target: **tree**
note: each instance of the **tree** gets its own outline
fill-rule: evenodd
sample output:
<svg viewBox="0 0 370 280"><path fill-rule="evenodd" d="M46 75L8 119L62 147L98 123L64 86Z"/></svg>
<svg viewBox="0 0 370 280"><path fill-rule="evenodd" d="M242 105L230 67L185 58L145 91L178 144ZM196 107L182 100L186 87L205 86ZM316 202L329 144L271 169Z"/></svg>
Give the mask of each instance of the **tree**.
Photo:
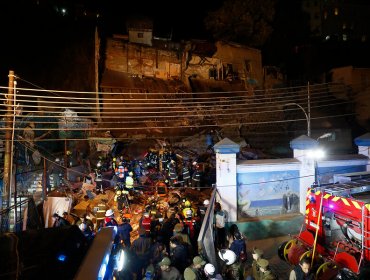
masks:
<svg viewBox="0 0 370 280"><path fill-rule="evenodd" d="M214 38L218 40L233 41L255 47L261 47L269 37L273 30L271 24L274 18L275 10L274 8L275 2L274 0L226 0L218 10L209 12L205 20L205 26L207 30L211 32Z"/></svg>

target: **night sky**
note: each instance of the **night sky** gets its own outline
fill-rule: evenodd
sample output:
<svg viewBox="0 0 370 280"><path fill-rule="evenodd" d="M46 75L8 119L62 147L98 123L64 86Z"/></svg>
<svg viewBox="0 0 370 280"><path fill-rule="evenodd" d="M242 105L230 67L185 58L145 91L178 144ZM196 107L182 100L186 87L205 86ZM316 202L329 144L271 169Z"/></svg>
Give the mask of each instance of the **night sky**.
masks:
<svg viewBox="0 0 370 280"><path fill-rule="evenodd" d="M154 35L160 37L169 37L171 33L174 40L194 38L207 38L211 37L204 30L203 20L208 10L218 7L222 0L205 0L201 1L191 0L174 5L174 1L128 1L106 0L71 0L67 1L51 0L15 0L5 2L0 10L0 33L2 37L2 46L0 54L0 85L7 85L9 70L13 70L19 75L32 79L36 82L47 84L45 74L51 70L47 68L58 67L58 58L64 54L60 52L77 43L77 38L81 41L88 40L96 23L103 36L108 36L114 33L126 33L125 22L128 17L138 15L150 17L154 22ZM66 15L62 15L61 7L67 7ZM82 11L86 8L87 16L81 16ZM99 13L99 18L94 17L95 12Z"/></svg>

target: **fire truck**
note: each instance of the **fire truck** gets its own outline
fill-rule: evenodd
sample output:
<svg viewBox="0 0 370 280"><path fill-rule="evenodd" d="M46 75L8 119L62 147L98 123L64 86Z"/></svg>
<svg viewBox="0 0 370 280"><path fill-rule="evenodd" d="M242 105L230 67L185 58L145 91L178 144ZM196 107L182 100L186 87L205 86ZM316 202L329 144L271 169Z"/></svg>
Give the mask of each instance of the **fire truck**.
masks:
<svg viewBox="0 0 370 280"><path fill-rule="evenodd" d="M278 250L279 257L293 265L297 265L303 257L309 257L312 261L312 268L316 275L316 279L357 279L360 273L360 269L364 270L370 267L370 178L343 183L339 183L322 186L313 185L307 190L305 219L299 234L292 237L292 239L281 244Z"/></svg>

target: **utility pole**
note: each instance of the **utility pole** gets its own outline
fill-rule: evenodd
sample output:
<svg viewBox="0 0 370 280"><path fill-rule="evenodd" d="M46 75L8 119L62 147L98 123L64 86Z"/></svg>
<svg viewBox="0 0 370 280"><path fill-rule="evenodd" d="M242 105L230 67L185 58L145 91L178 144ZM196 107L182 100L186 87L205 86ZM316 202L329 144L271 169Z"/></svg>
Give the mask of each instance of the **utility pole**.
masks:
<svg viewBox="0 0 370 280"><path fill-rule="evenodd" d="M307 87L307 100L308 104L307 105L308 111L307 116L310 121L311 119L311 114L310 97L310 85L308 80ZM309 138L311 135L311 122L308 122L309 125L307 135Z"/></svg>
<svg viewBox="0 0 370 280"><path fill-rule="evenodd" d="M2 201L2 208L4 209L9 207L10 205L11 184L11 178L12 174L10 174L11 170L12 145L12 141L13 115L13 107L15 106L14 101L14 71L10 70L8 75L9 79L8 89L8 93L6 97L6 106L5 129L5 141L4 164L3 188Z"/></svg>

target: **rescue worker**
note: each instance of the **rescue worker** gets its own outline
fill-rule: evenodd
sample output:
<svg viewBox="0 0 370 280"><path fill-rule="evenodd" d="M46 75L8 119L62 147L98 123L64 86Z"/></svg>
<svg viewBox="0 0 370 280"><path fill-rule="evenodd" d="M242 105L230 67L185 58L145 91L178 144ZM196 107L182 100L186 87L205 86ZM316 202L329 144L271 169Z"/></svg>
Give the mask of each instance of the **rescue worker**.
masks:
<svg viewBox="0 0 370 280"><path fill-rule="evenodd" d="M112 209L108 209L105 214L104 225L105 227L110 226L117 226L118 224L116 220L114 218L114 213Z"/></svg>
<svg viewBox="0 0 370 280"><path fill-rule="evenodd" d="M173 188L176 183L177 183L178 177L176 169L176 164L174 160L171 160L169 164L168 165L169 179L171 188L172 186Z"/></svg>
<svg viewBox="0 0 370 280"><path fill-rule="evenodd" d="M208 207L210 202L209 201L207 198L205 201L204 199L203 205L198 207L199 209L199 213L201 221L201 223L202 223Z"/></svg>
<svg viewBox="0 0 370 280"><path fill-rule="evenodd" d="M277 278L271 271L269 267L269 263L268 260L260 258L257 262L258 267L259 266L260 271L259 278L257 279L264 280L276 280ZM305 278L300 278L303 279L307 279Z"/></svg>
<svg viewBox="0 0 370 280"><path fill-rule="evenodd" d="M197 189L200 190L201 182L201 172L200 167L197 162L193 162L193 167L194 171L192 177L192 187Z"/></svg>
<svg viewBox="0 0 370 280"><path fill-rule="evenodd" d="M195 256L191 265L187 267L184 271L184 279L187 280L206 280L206 276L204 272L203 268L206 263L200 256Z"/></svg>
<svg viewBox="0 0 370 280"><path fill-rule="evenodd" d="M114 201L117 203L117 207L118 211L122 212L121 211L123 210L123 206L125 201L124 193L123 195L122 192L123 191L117 190L114 197Z"/></svg>
<svg viewBox="0 0 370 280"><path fill-rule="evenodd" d="M131 190L134 188L134 185L133 172L129 172L127 178L126 176L125 184L126 188L130 191Z"/></svg>
<svg viewBox="0 0 370 280"><path fill-rule="evenodd" d="M184 221L183 220L186 230L187 234L188 233L192 246L192 250L193 252L197 252L198 247L197 244L197 238L199 233L200 227L199 221L199 217L193 217L191 209L187 210Z"/></svg>
<svg viewBox="0 0 370 280"><path fill-rule="evenodd" d="M294 267L289 276L289 280L310 280L314 279L314 275L311 271L311 260L309 257L305 257L300 260L298 265Z"/></svg>
<svg viewBox="0 0 370 280"><path fill-rule="evenodd" d="M252 256L253 260L251 267L246 271L247 276L246 280L258 280L259 278L259 274L260 272L259 267L257 263L259 259L261 259L263 255L263 251L261 249L254 247L252 252Z"/></svg>
<svg viewBox="0 0 370 280"><path fill-rule="evenodd" d="M116 172L117 164L117 159L114 157L112 160L111 169L112 167L112 172L116 173L114 172Z"/></svg>
<svg viewBox="0 0 370 280"><path fill-rule="evenodd" d="M124 167L121 163L119 163L118 167L115 168L115 174L117 178L117 182L123 183L125 182Z"/></svg>
<svg viewBox="0 0 370 280"><path fill-rule="evenodd" d="M223 275L225 279L241 280L245 280L243 278L243 273L240 268L240 264L238 263L236 254L232 251L228 249L223 249L218 252L218 254L224 265L222 271L223 271Z"/></svg>
<svg viewBox="0 0 370 280"><path fill-rule="evenodd" d="M150 214L147 212L145 212L139 222L139 224L140 228L144 229L148 237L149 236L150 236L151 225L151 221Z"/></svg>
<svg viewBox="0 0 370 280"><path fill-rule="evenodd" d="M191 215L194 216L195 212L194 208L191 207L191 202L188 200L186 200L184 204L184 209L182 210L182 214L185 218L186 217L186 213L189 209L192 212Z"/></svg>
<svg viewBox="0 0 370 280"><path fill-rule="evenodd" d="M188 164L185 160L183 163L182 171L183 185L185 187L189 187L191 186L191 182L190 177L191 179L189 168L188 169Z"/></svg>

